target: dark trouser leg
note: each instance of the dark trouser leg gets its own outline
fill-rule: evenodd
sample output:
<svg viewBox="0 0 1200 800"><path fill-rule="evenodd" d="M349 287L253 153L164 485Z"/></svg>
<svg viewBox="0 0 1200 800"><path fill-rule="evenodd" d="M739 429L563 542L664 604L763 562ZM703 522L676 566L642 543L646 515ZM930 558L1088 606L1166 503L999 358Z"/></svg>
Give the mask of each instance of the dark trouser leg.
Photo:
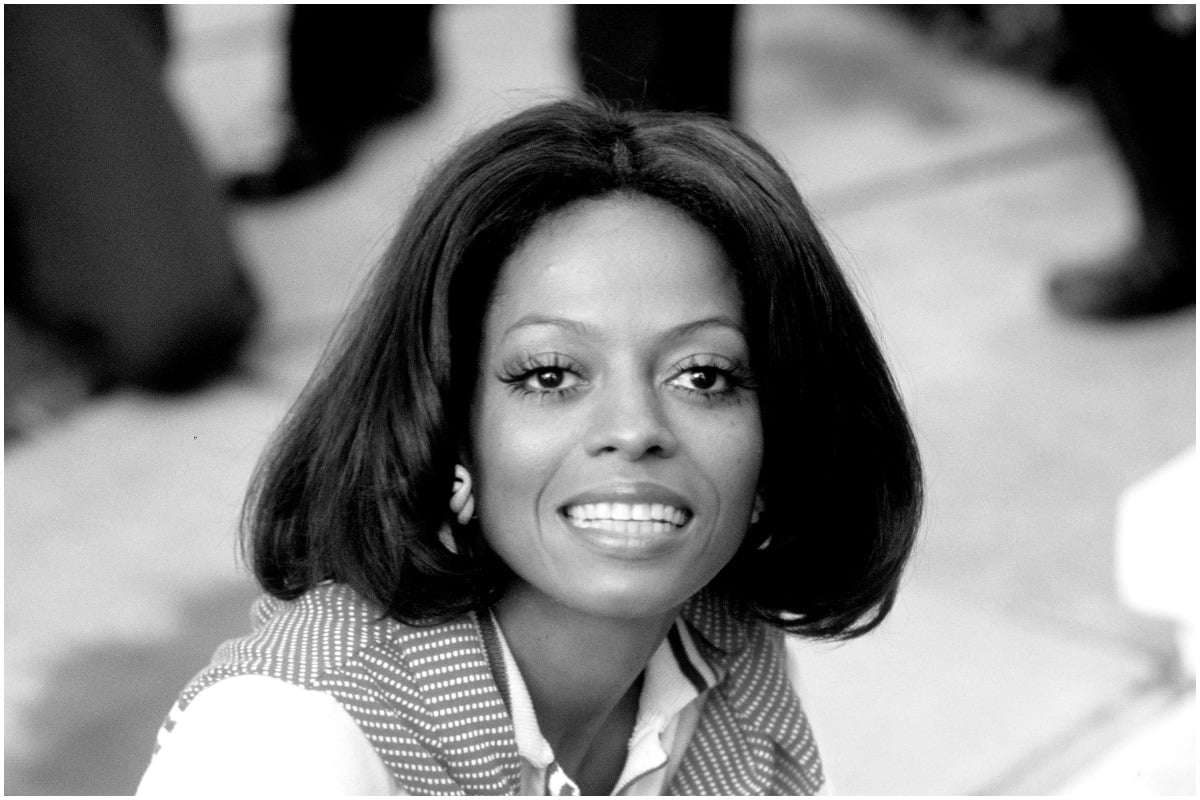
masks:
<svg viewBox="0 0 1200 800"><path fill-rule="evenodd" d="M372 126L412 111L427 101L434 93L435 73L431 35L432 5L297 5L293 10L288 32L288 94L293 127L277 161L264 171L235 177L226 188L230 195L241 200L271 200L291 195L321 184L341 172L351 160L355 146Z"/></svg>
<svg viewBox="0 0 1200 800"><path fill-rule="evenodd" d="M585 90L622 106L672 111L697 110L730 117L732 113L732 76L735 34L735 5L578 5L574 6L575 54Z"/></svg>
<svg viewBox="0 0 1200 800"><path fill-rule="evenodd" d="M1131 316L1168 310L1195 302L1195 31L1175 32L1158 23L1150 6L1063 6L1063 21L1082 77L1133 181L1143 230L1137 249L1088 279L1087 273L1066 273L1051 284L1057 298L1067 309L1104 316Z"/></svg>
<svg viewBox="0 0 1200 800"><path fill-rule="evenodd" d="M288 75L289 98L298 131L319 143L325 137L351 141L372 124L416 108L431 97L434 83L431 36L432 5L295 5L288 33L289 56Z"/></svg>
<svg viewBox="0 0 1200 800"><path fill-rule="evenodd" d="M97 383L129 382L160 389L188 388L229 366L256 316L257 305L230 240L219 196L161 84L161 11L151 6L5 6L5 179L7 251L12 257L6 268L6 308L27 323L50 332L81 358Z"/></svg>

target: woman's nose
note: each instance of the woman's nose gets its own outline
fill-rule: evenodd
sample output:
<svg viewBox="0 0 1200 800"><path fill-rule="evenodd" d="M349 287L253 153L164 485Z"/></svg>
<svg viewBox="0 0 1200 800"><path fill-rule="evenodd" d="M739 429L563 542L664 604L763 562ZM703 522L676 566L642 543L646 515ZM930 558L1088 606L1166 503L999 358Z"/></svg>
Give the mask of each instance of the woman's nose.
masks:
<svg viewBox="0 0 1200 800"><path fill-rule="evenodd" d="M666 416L661 397L649 386L625 386L596 394L585 445L590 456L611 453L631 461L648 456L668 457L677 451L678 441Z"/></svg>

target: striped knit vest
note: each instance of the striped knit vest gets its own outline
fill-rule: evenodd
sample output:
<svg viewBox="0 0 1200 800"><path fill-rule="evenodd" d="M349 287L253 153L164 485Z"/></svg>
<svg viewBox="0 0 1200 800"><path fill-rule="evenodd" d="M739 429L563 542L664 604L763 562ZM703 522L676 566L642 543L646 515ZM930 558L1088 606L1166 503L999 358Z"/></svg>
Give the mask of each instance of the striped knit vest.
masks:
<svg viewBox="0 0 1200 800"><path fill-rule="evenodd" d="M381 617L379 610L343 584L322 584L291 603L264 596L255 606L256 628L252 634L221 644L209 665L186 686L177 704L181 711L204 689L227 677L250 674L270 676L334 696L357 723L403 791L412 794L517 794L520 787L520 763L511 718L493 672L478 620L473 614L433 627L412 627ZM686 606L683 617L698 635L694 638L720 679L707 694L700 722L668 789L673 794L698 795L812 794L824 784L821 763L811 729L785 673L782 635L766 626L737 623L716 599L701 595Z"/></svg>

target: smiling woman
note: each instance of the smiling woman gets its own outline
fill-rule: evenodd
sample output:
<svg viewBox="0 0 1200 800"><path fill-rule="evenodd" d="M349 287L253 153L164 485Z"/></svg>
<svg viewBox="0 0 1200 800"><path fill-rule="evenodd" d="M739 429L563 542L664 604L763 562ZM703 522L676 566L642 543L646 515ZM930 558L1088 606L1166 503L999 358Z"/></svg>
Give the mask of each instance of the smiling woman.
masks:
<svg viewBox="0 0 1200 800"><path fill-rule="evenodd" d="M643 196L618 193L577 202L539 222L505 263L485 321L469 438L470 470L475 476L481 528L486 542L518 576L497 606L502 629L509 630L505 616L520 603L546 604L600 619L641 620L661 636L684 602L701 589L731 560L747 530L762 462L762 432L756 393L748 386L749 358L739 292L728 261L715 237L670 204Z"/></svg>
<svg viewBox="0 0 1200 800"><path fill-rule="evenodd" d="M586 103L558 103L526 111L466 142L421 192L362 303L267 452L247 503L245 543L265 596L254 633L224 644L172 709L140 790L451 794L806 794L826 791L825 775L782 636L851 637L870 631L889 612L915 535L921 502L920 467L902 405L862 313L788 177L761 147L723 122L699 116L618 112Z"/></svg>

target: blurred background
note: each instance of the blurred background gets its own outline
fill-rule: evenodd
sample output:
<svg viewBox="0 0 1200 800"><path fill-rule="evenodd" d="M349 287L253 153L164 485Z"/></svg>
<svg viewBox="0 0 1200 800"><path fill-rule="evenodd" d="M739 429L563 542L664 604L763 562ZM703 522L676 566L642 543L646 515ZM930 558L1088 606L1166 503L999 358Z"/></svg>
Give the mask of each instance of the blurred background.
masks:
<svg viewBox="0 0 1200 800"><path fill-rule="evenodd" d="M727 15L733 118L780 157L805 195L871 314L909 406L926 464L929 500L921 541L895 612L878 632L846 645L804 645L809 705L836 792L850 794L1191 794L1195 789L1195 501L1194 8L1160 8L1149 19L1166 52L1186 55L1130 79L1186 120L1182 158L1139 128L1144 108L1117 124L1070 19L1055 6L877 7L746 5ZM243 492L258 455L304 382L429 167L464 135L525 106L578 92L577 19L569 6L437 6L427 42L401 30L386 58L407 59L405 100L319 151L288 114L289 43L296 40L288 6L176 6L128 25L101 16L54 22L5 9L5 794L129 794L136 787L164 712L220 641L246 631L255 587L236 559L236 524ZM1174 158L1191 210L1179 211L1160 169L1138 157L1138 147Z"/></svg>

